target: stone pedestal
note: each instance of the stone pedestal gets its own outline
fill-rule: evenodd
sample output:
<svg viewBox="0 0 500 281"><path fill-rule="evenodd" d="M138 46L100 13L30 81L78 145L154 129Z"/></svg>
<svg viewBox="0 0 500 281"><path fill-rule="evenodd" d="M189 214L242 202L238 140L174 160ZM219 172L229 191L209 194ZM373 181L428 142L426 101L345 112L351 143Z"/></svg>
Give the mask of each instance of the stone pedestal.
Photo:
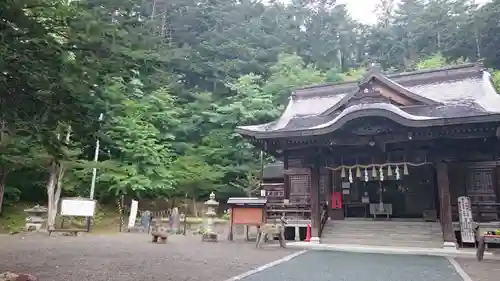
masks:
<svg viewBox="0 0 500 281"><path fill-rule="evenodd" d="M202 236L202 241L207 242L217 242L218 240L218 235L213 229L214 222L213 221L216 215L215 209L219 204L215 199L215 194L212 192L210 195L209 200L205 202L205 206L207 206L207 211L205 212L206 222L206 227L207 227L206 231Z"/></svg>
<svg viewBox="0 0 500 281"><path fill-rule="evenodd" d="M318 237L311 237L310 242L312 244L320 244L320 238Z"/></svg>
<svg viewBox="0 0 500 281"><path fill-rule="evenodd" d="M25 220L25 231L39 231L42 227L42 225L44 221L43 216L48 212L47 208L37 205L36 205L32 208L23 210L27 213L27 217Z"/></svg>
<svg viewBox="0 0 500 281"><path fill-rule="evenodd" d="M448 249L452 248L457 249L457 244L454 242L446 242L446 240L443 244L443 248L448 248Z"/></svg>

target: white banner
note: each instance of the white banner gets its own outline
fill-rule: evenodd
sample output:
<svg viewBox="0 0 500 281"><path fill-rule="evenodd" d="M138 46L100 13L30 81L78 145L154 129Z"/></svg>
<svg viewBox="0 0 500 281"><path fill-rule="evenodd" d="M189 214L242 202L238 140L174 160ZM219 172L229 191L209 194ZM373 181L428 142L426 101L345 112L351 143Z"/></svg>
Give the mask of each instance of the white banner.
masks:
<svg viewBox="0 0 500 281"><path fill-rule="evenodd" d="M135 226L136 219L137 217L138 205L138 201L134 200L132 200L130 211L129 219L128 224L128 228L131 228Z"/></svg>
<svg viewBox="0 0 500 281"><path fill-rule="evenodd" d="M471 202L469 197L465 196L460 196L462 197L458 197L458 207L459 217L461 236L462 242L467 243L475 243L475 239L474 224L472 216L471 206Z"/></svg>

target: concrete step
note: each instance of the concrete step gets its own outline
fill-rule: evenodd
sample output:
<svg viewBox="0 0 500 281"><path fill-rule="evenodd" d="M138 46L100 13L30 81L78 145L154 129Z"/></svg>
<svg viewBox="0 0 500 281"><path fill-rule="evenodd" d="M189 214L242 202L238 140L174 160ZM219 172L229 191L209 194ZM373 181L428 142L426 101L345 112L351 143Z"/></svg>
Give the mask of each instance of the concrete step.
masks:
<svg viewBox="0 0 500 281"><path fill-rule="evenodd" d="M441 226L437 223L408 223L386 222L373 222L367 221L366 223L360 222L349 222L329 221L326 226L331 227L362 227L366 228L381 227L405 228L435 228L439 229Z"/></svg>
<svg viewBox="0 0 500 281"><path fill-rule="evenodd" d="M441 247L443 242L442 239L442 232L439 223L426 222L384 221L329 221L325 226L322 233L322 243L339 244L353 244L362 245L385 246L425 247Z"/></svg>
<svg viewBox="0 0 500 281"><path fill-rule="evenodd" d="M389 236L411 236L418 235L431 236L442 235L442 232L424 231L408 231L386 230L375 230L353 229L336 229L326 230L324 229L322 233L325 235L337 234L338 233L344 234L359 235L377 235L382 236L380 235Z"/></svg>
<svg viewBox="0 0 500 281"><path fill-rule="evenodd" d="M440 239L441 235L428 235L418 234L402 235L398 233L352 233L336 232L338 233L325 234L321 236L326 237L354 237L366 239L380 238L389 239L420 239L424 240L429 239Z"/></svg>
<svg viewBox="0 0 500 281"><path fill-rule="evenodd" d="M435 235L443 233L439 230L431 230L423 229L419 230L405 229L364 229L342 228L324 228L323 231L324 234L337 233L342 233L346 232L355 234L358 233L385 233L392 234L390 233L401 234L405 234L410 235L414 234Z"/></svg>
<svg viewBox="0 0 500 281"><path fill-rule="evenodd" d="M350 238L345 238L341 240L337 239L323 239L322 237L321 242L323 244L346 244L357 245L380 246L406 247L431 248L441 248L444 243L441 241L408 241L386 240L372 240Z"/></svg>

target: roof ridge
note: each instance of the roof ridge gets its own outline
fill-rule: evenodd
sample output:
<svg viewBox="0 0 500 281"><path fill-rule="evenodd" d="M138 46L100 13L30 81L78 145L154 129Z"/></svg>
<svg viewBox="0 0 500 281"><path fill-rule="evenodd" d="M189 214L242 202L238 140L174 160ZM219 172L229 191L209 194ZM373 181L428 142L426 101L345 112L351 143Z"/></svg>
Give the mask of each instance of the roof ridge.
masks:
<svg viewBox="0 0 500 281"><path fill-rule="evenodd" d="M478 70L482 68L478 63L463 63L465 64L453 65L438 68L426 69L397 73L390 74L386 73L382 73L388 78L396 78L415 75L432 73L437 72L441 72L451 70L463 69L468 68L478 68Z"/></svg>
<svg viewBox="0 0 500 281"><path fill-rule="evenodd" d="M331 95L346 94L344 93L333 93L323 88L336 88L339 86L358 86L360 82L364 81L367 78L364 76L358 80L350 81L343 81L331 83L326 83L315 85L307 86L299 88L294 89L292 95L298 97L303 97L328 96L324 93L330 93L327 95ZM390 74L386 72L379 72L384 76L390 79L395 79L416 76L415 79L420 75L444 72L455 70L465 69L469 69L477 71L484 69L480 63L464 63L464 64L445 66L446 67L419 70L406 72ZM432 76L422 80L432 79L432 78L436 79L436 76ZM324 89L323 91L312 91L315 89L319 90ZM367 69L367 73L369 76L370 69Z"/></svg>

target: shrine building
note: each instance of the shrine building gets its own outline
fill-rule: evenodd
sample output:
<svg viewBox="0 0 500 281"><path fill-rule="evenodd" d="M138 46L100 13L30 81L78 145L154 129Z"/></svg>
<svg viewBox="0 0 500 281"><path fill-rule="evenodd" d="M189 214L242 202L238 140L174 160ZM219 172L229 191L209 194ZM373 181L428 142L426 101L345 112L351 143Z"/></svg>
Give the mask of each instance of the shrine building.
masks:
<svg viewBox="0 0 500 281"><path fill-rule="evenodd" d="M403 229L414 227L414 236L421 235L423 243L428 240L426 235L434 235L431 240L442 246L454 246L462 239L460 234L473 231L460 224L458 197L468 196L473 221L486 226L499 223L500 169L500 95L496 92L489 73L479 64L465 64L446 68L385 75L378 67L372 67L360 81L320 85L301 88L293 92L281 117L271 123L238 127L236 131L258 148L282 161L281 176L284 181L273 181L265 184L272 205L268 211L270 216L284 215L302 227L311 223L312 242L353 243L357 233L360 240L362 231L371 227L373 232L381 233L394 226L393 231L401 230L401 236L410 237ZM408 243L421 243L408 238ZM370 240L378 239L375 234Z"/></svg>

